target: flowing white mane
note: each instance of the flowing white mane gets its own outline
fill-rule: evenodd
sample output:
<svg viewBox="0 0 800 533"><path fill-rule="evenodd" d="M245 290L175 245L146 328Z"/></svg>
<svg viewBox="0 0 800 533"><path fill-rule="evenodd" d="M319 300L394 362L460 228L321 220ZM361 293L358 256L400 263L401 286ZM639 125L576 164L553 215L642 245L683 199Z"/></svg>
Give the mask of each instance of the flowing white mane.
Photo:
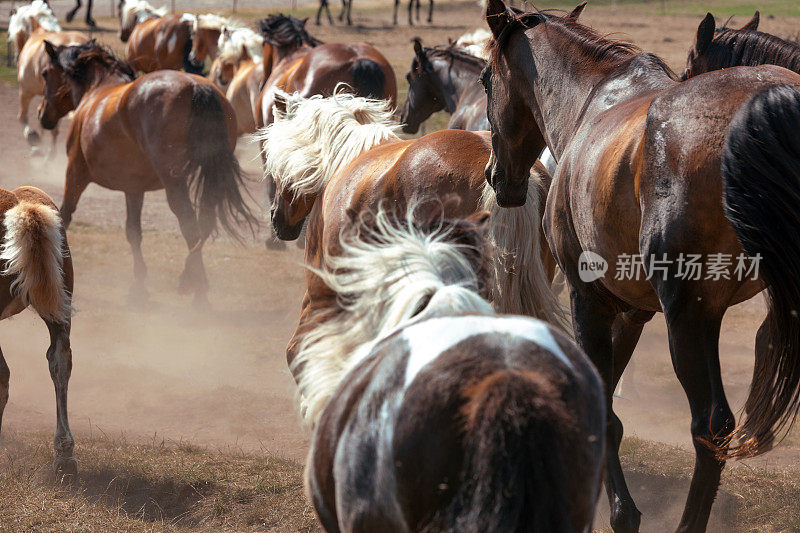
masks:
<svg viewBox="0 0 800 533"><path fill-rule="evenodd" d="M33 30L33 20L36 20L39 26L45 30L51 32L60 32L62 29L53 13L47 4L40 0L34 0L30 4L21 6L17 8L15 13L11 15L8 26L8 40L13 42L20 33L25 33L30 34Z"/></svg>
<svg viewBox="0 0 800 533"><path fill-rule="evenodd" d="M121 8L122 18L122 27L129 27L132 18L135 18L137 24L142 22L151 18L159 18L165 16L168 12L167 7L156 8L145 0L125 0Z"/></svg>
<svg viewBox="0 0 800 533"><path fill-rule="evenodd" d="M336 94L330 97L314 96L305 99L298 94L290 95L278 89L275 93L275 104L283 104L284 110L278 105L274 108L275 121L256 133L256 139L262 142L265 159L265 177L270 175L275 179L278 194L288 191L297 196L318 194L322 192L338 169L365 151L387 140L399 140L398 134L401 126L395 119L389 101L370 99L340 92L341 84L336 89Z"/></svg>
<svg viewBox="0 0 800 533"><path fill-rule="evenodd" d="M264 43L263 38L257 33L251 29L246 27L241 27L233 28L226 26L221 31L218 43L221 58L239 62L243 57L245 49L250 58L258 62L262 61Z"/></svg>
<svg viewBox="0 0 800 533"><path fill-rule="evenodd" d="M491 37L491 34L487 29L480 28L470 32L466 33L457 39L455 45L463 49L470 54L488 61L489 58L486 46Z"/></svg>
<svg viewBox="0 0 800 533"><path fill-rule="evenodd" d="M338 309L321 311L320 323L300 340L297 355L291 365L298 382L302 413L307 423L315 424L328 400L346 374L368 355L375 344L409 322L443 314L477 313L493 315L492 307L478 294L480 281L465 251L475 252L473 248L453 242L450 231L441 229L423 230L416 226L414 217L415 207L410 207L402 224L384 210L379 211L369 225L356 226L340 236L341 254L327 257L322 269L313 271L339 296Z"/></svg>
<svg viewBox="0 0 800 533"><path fill-rule="evenodd" d="M239 28L243 26L240 22L212 13L198 15L193 17L193 32L203 28L214 29L219 29L221 32L224 27L234 28Z"/></svg>

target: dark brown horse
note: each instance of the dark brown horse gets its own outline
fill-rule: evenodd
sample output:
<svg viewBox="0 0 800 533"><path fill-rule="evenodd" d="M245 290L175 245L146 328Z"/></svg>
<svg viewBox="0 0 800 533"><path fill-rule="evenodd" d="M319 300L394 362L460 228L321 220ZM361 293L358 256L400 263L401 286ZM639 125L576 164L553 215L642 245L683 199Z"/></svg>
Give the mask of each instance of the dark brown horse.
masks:
<svg viewBox="0 0 800 533"><path fill-rule="evenodd" d="M485 236L472 221L440 221L431 225L419 204L398 222L384 210L370 217L366 212L341 234L341 254L329 256L317 273L338 296L332 308L319 311L329 319L308 336L301 360L295 362L306 417L315 427L306 473L307 487L324 530L331 532L384 531L522 531L573 532L591 530L602 474L605 417L602 383L592 364L574 343L546 323L525 317L498 316L481 296L488 291L491 250Z"/></svg>
<svg viewBox="0 0 800 533"><path fill-rule="evenodd" d="M141 249L141 213L145 191L165 189L169 206L178 219L189 252L179 285L180 292L194 292L196 303L205 303L208 285L202 260L202 247L219 223L234 236L238 233L237 225L255 223L241 195L242 174L233 152L237 136L235 112L220 91L204 78L170 70L148 74L134 80L133 71L106 49L92 41L84 45L55 48L45 43L51 62L46 71L45 99L39 116L43 127L48 128L74 107L75 111L67 143L68 162L64 198L60 213L67 228L81 194L90 182L125 193L127 210L126 234L133 252L135 281L132 290L133 298L144 297L146 268Z"/></svg>
<svg viewBox="0 0 800 533"><path fill-rule="evenodd" d="M526 137L541 129L559 164L547 202L544 225L551 248L568 281L576 339L596 365L605 382L608 414L606 482L614 531L636 531L641 517L627 488L618 456L623 426L612 410L612 393L638 341L644 324L659 310L665 313L673 366L689 401L696 463L679 531L705 530L727 456L749 456L767 451L797 413L800 382L800 329L795 311L800 305L795 232L784 230L797 225L797 151L798 109L800 76L779 66L744 67L712 72L680 83L660 59L629 44L607 39L576 20L585 3L566 16L509 9L499 0L488 1L486 18L493 35L491 67L484 74L494 151L486 175L504 206L524 203L528 172L536 153L525 144ZM726 309L759 293L766 285L769 293L769 312L758 334L755 371L743 423L737 427L726 398L720 373L719 330ZM740 147L760 126L764 140L744 150ZM774 160L758 156L763 150L775 150ZM613 267L606 276L601 264Z"/></svg>
<svg viewBox="0 0 800 533"><path fill-rule="evenodd" d="M415 56L406 77L409 84L408 95L400 113L404 132L413 134L417 132L421 123L428 119L433 113L444 110L452 116L447 128L483 131L490 129L486 113L486 95L479 81L480 73L487 64L484 60L464 52L461 48L452 45L440 48L423 48L419 39L415 39L413 44Z"/></svg>
<svg viewBox="0 0 800 533"><path fill-rule="evenodd" d="M85 20L87 25L91 27L96 27L96 21L92 17L93 0L87 0L86 15ZM82 0L75 0L75 6L67 13L65 18L67 22L71 22L74 18L77 13L82 6ZM49 6L49 1L47 0L42 1Z"/></svg>
<svg viewBox="0 0 800 533"><path fill-rule="evenodd" d="M50 333L50 344L47 353L51 377L55 388L57 423L54 445L56 455L53 467L59 475L69 475L77 473L77 462L73 456L74 440L69 427L67 403L68 387L72 366L72 354L70 346L70 334L72 307L73 267L65 230L56 207L48 195L35 187L21 187L10 191L0 189L0 212L2 219L0 230L0 320L8 318L30 307L43 319ZM0 350L0 422L9 397L10 370Z"/></svg>
<svg viewBox="0 0 800 533"><path fill-rule="evenodd" d="M757 10L752 19L739 29L723 28L717 29L713 15L708 13L698 27L694 43L688 54L687 65L681 80L711 71L739 66L757 66L767 64L778 65L793 71L800 73L800 45L793 41L785 40L773 35L757 31L760 15Z"/></svg>
<svg viewBox="0 0 800 533"><path fill-rule="evenodd" d="M342 0L342 8L338 18L340 22L343 22L346 16L347 21L347 25L352 25L351 15L352 9L352 0ZM320 20L323 10L326 11L329 24L333 25L333 19L331 15L328 0L320 0L320 4L316 17L316 25L320 25ZM409 0L408 13L408 17L409 25L413 26L412 10L416 4L416 18L419 23L420 17L420 0ZM393 22L394 26L398 24L398 9L400 4L400 0L394 0ZM433 14L434 4L433 0L429 0L429 6L427 22L431 23Z"/></svg>
<svg viewBox="0 0 800 533"><path fill-rule="evenodd" d="M270 15L258 22L258 29L264 40L263 62L264 82L266 84L278 66L283 64L282 70L287 67L283 60L291 56L296 58L323 43L312 36L305 28L308 18L300 19L291 15L285 15L280 13Z"/></svg>

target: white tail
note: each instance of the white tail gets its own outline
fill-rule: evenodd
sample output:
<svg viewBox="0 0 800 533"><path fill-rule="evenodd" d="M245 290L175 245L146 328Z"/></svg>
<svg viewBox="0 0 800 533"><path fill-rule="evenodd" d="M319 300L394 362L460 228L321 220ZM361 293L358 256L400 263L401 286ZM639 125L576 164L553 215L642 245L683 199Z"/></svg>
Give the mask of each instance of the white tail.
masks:
<svg viewBox="0 0 800 533"><path fill-rule="evenodd" d="M0 260L6 262L1 275L17 277L11 286L11 290L21 301L24 305L33 307L42 318L58 322L64 322L71 316L71 297L64 284L63 262L64 254L61 219L59 213L50 206L22 201L14 207L8 210L4 215L5 239L0 248Z"/></svg>
<svg viewBox="0 0 800 533"><path fill-rule="evenodd" d="M265 158L265 177L271 175L275 180L278 194L288 191L296 196L320 194L338 169L369 149L387 140L397 140L401 126L394 118L394 113L388 101L370 99L339 92L341 84L336 89L337 94L331 97L313 96L305 99L298 94L290 95L282 91L276 91L275 100L283 105L285 110L275 107L275 120L256 134L257 140L262 141Z"/></svg>
<svg viewBox="0 0 800 533"><path fill-rule="evenodd" d="M323 408L343 377L368 354L374 344L413 318L425 318L441 314L474 313L493 314L492 308L478 293L481 282L467 252L475 253L475 249L453 242L452 232L445 228L425 231L414 225L414 209L410 207L405 222L401 224L383 210L379 211L370 224L359 226L348 235L341 235L342 255L328 257L323 268L315 272L339 296L338 308L321 311L318 317L320 323L300 340L297 356L292 363L292 369L298 382L303 416L308 423L315 424Z"/></svg>

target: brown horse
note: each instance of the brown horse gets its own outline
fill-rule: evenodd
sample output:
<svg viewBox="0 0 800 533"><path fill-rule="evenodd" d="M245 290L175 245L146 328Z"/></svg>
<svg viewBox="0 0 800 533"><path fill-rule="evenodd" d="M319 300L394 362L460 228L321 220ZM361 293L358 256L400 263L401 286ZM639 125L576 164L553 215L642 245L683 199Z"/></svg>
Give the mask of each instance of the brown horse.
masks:
<svg viewBox="0 0 800 533"><path fill-rule="evenodd" d="M226 29L228 34L227 40L231 40L232 34L237 33L237 40L246 46L259 36L252 30L245 27L237 21L214 14L203 14L192 17L192 45L190 59L197 64L202 64L208 57L212 60L216 58L220 51L223 35ZM258 47L264 46L259 40ZM252 47L249 52L254 55Z"/></svg>
<svg viewBox="0 0 800 533"><path fill-rule="evenodd" d="M135 71L147 73L165 69L179 70L183 69L188 72L198 74L202 73L202 66L191 62L190 55L192 44L191 34L192 26L192 16L169 15L166 8L155 8L145 0L120 0L119 8L120 26L119 38L125 43L125 59Z"/></svg>
<svg viewBox="0 0 800 533"><path fill-rule="evenodd" d="M255 111L258 99L260 95L263 82L263 63L260 58L252 59L245 55L245 59L232 60L220 54L212 65L209 77L217 87L225 91L226 96L236 112L239 136L256 132Z"/></svg>
<svg viewBox="0 0 800 533"><path fill-rule="evenodd" d="M327 257L323 268L315 271L339 297L333 309L320 310L321 318L336 317L320 324L307 338L302 360L295 361L307 419L315 425L306 472L306 486L325 531L556 531L590 531L602 477L605 419L602 382L587 357L567 337L538 319L497 315L483 298L490 278L488 241L472 221L444 221L432 225L412 209L401 223L382 211L361 220L342 234L342 254Z"/></svg>
<svg viewBox="0 0 800 533"><path fill-rule="evenodd" d="M0 231L0 320L8 318L30 306L44 321L50 333L50 345L46 353L51 375L55 388L57 423L54 445L56 455L53 467L60 476L77 473L77 462L73 456L74 440L69 427L67 404L68 387L72 366L72 354L70 346L71 306L73 283L73 267L65 231L56 206L44 192L34 187L21 187L10 191L0 189L0 211L2 218ZM0 350L0 425L9 395L9 368Z"/></svg>
<svg viewBox="0 0 800 533"><path fill-rule="evenodd" d="M530 204L523 209L507 210L498 207L491 190L483 181L483 170L490 153L488 134L446 129L415 140L403 141L396 136L400 125L394 122L390 104L342 93L330 98L316 96L309 99L278 93L281 103L277 121L263 131L262 138L265 148L265 174L273 176L277 185L277 194L270 213L278 238L291 240L297 238L307 218L306 261L312 267L321 268L326 256L339 253L339 232L351 226L361 213L375 211L386 200L402 214L405 207L432 198L440 199L441 205L430 202L424 206L427 210L443 208L446 218L466 217L483 210L491 212L490 235L494 248L492 298L499 312L524 314L560 324L561 310L549 288L555 265L541 237L539 204L546 197L549 176L542 166L536 166L531 174ZM329 308L336 296L318 277L310 272L298 326L287 350L287 359L292 362L304 335L318 325L313 317L319 309ZM523 242L514 241L517 231L531 237Z"/></svg>
<svg viewBox="0 0 800 533"><path fill-rule="evenodd" d="M24 136L34 150L39 143L40 135L28 125L28 114L31 101L34 97L43 95L45 84L42 73L48 61L43 43L46 39L58 45L78 44L87 41L88 37L81 33L72 31L64 32L47 4L41 0L35 0L30 4L21 6L12 13L9 22L8 38L14 45L17 55L17 74L20 110L18 118L23 127ZM51 155L55 152L58 130L53 127L52 136Z"/></svg>
<svg viewBox="0 0 800 533"><path fill-rule="evenodd" d="M340 22L343 22L346 16L347 21L347 25L352 25L351 15L352 9L352 0L342 0L342 9L338 17ZM320 0L320 4L316 16L316 25L321 25L320 20L323 10L326 11L329 24L333 25L333 19L331 15L328 0ZM409 0L408 11L408 21L410 26L414 25L412 14L413 8L416 4L416 18L419 23L420 17L420 0ZM400 4L400 0L394 0L393 22L394 26L398 24L398 9ZM427 22L432 24L432 18L434 6L433 0L429 0L429 6Z"/></svg>
<svg viewBox="0 0 800 533"><path fill-rule="evenodd" d="M131 291L134 298L145 297L144 281L146 268L141 250L141 212L145 191L165 189L169 206L178 219L189 252L179 285L180 292L195 292L195 303L205 303L208 286L202 260L202 247L219 223L233 235L237 234L237 223L256 224L240 193L242 174L233 152L238 134L234 111L223 95L205 78L169 70L148 74L135 80L131 69L103 47L92 41L83 45L57 48L45 43L51 62L47 69L45 99L40 115L43 127L50 127L74 106L75 116L71 124L67 148L69 158L61 216L67 228L83 191L90 182L125 193L127 210L126 233L133 252L135 281Z"/></svg>
<svg viewBox="0 0 800 533"><path fill-rule="evenodd" d="M305 28L308 18L300 19L291 15L285 15L280 13L271 15L259 21L258 28L264 40L263 60L264 84L268 83L278 65L283 65L281 71L288 67L289 63L284 60L291 56L295 59L317 46L323 43L309 34ZM276 73L276 79L280 75Z"/></svg>
<svg viewBox="0 0 800 533"><path fill-rule="evenodd" d="M535 130L542 130L559 164L547 202L544 224L549 244L569 284L575 338L597 366L605 382L609 421L607 437L607 485L614 531L637 531L641 517L627 488L618 456L623 426L612 410L611 396L646 323L658 310L665 313L674 368L690 404L696 463L679 531L697 531L705 529L727 455L748 456L767 451L797 412L800 377L800 330L794 309L800 306L794 233L782 231L797 222L781 222L780 217L796 217L797 177L796 129L787 136L788 126L797 128L800 76L778 66L744 67L712 72L680 83L660 59L629 44L606 39L576 20L585 3L566 16L508 10L501 0L489 0L485 17L494 36L491 65L482 78L488 92L488 114L492 129L493 155L486 174L503 206L524 204L528 169L534 158L523 140ZM759 293L767 285L769 313L757 336L756 365L744 422L737 428L724 392L719 363L719 329L726 309ZM753 136L757 125L765 141L741 149ZM603 276L602 260L617 266L616 274ZM775 149L775 159L758 161L759 151ZM779 233L785 243L775 244Z"/></svg>
<svg viewBox="0 0 800 533"><path fill-rule="evenodd" d="M448 128L481 131L490 129L486 114L486 96L479 82L480 73L486 67L486 61L465 52L459 47L451 45L439 48L423 48L419 39L415 39L413 44L415 56L406 77L409 85L408 94L401 112L401 120L404 132L414 134L419 130L419 126L434 113L444 110L452 116Z"/></svg>
<svg viewBox="0 0 800 533"><path fill-rule="evenodd" d="M709 13L699 25L694 43L688 54L686 69L681 77L682 81L694 76L715 70L740 66L757 66L767 64L778 65L793 71L800 73L800 46L797 42L785 40L773 35L757 31L760 15L757 10L752 19L739 29L723 28L717 29L713 15Z"/></svg>

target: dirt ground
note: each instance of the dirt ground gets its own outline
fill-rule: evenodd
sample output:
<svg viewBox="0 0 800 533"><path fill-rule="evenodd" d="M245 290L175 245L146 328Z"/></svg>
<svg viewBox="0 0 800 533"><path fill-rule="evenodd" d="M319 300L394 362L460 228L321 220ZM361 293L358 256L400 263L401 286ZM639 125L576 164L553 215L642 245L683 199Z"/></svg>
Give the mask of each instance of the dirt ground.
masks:
<svg viewBox="0 0 800 533"><path fill-rule="evenodd" d="M309 442L294 410L294 386L285 364L284 349L295 325L304 284L301 252L292 245L285 251L268 251L263 245L263 231L243 247L221 239L206 245L206 264L211 285L212 312L194 312L189 299L177 295L175 289L186 251L162 192L146 194L144 251L149 268L150 307L130 307L125 301L132 274L132 262L124 234L124 202L122 194L91 185L83 196L68 234L76 269L75 305L79 311L73 321L74 370L70 388L70 415L80 461L81 439L102 435L146 442L164 439L210 447L234 446L245 452L265 453L302 462ZM690 449L688 405L671 368L663 316L657 315L645 330L634 359L636 389L626 388L615 406L629 436ZM0 324L2 348L12 372L11 396L3 422L11 435L0 438L0 458L18 432L51 430L54 420L53 394L45 357L47 338L45 326L30 311ZM410 38L420 36L426 44L439 44L481 25L480 10L473 2L438 4L434 25L391 27L390 11L382 4L354 8L354 27L308 26L312 33L326 41L364 40L375 44L392 61L402 88L412 53ZM615 32L662 56L677 72L683 68L686 52L702 16L661 16L652 8L588 7L583 19L602 31ZM63 122L57 155L50 161L30 155L16 121L17 98L14 86L0 86L0 188L39 185L60 203L66 162L62 140L69 124ZM741 410L752 372L754 335L764 315L764 303L758 298L729 310L721 334L722 367L728 395L735 412ZM631 488L644 515L643 531L661 531L677 524L688 483L685 475L674 479L645 468L629 475ZM747 462L746 468L761 472L800 473L800 435L796 434L763 458ZM737 526L730 512L741 504L741 491L726 478L712 514L711 531L728 531ZM766 17L762 18L762 30L792 36L800 27L800 19ZM241 163L254 179L258 177L257 152L244 138L237 149ZM120 49L116 34L111 31L97 33L99 38ZM262 186L254 181L249 185L256 204L263 202ZM247 19L265 14L246 4L240 17ZM596 526L607 524L607 508L602 502ZM113 19L99 19L103 28L116 30ZM636 454L626 456L627 465L636 466ZM769 517L763 517L765 530L771 530Z"/></svg>

